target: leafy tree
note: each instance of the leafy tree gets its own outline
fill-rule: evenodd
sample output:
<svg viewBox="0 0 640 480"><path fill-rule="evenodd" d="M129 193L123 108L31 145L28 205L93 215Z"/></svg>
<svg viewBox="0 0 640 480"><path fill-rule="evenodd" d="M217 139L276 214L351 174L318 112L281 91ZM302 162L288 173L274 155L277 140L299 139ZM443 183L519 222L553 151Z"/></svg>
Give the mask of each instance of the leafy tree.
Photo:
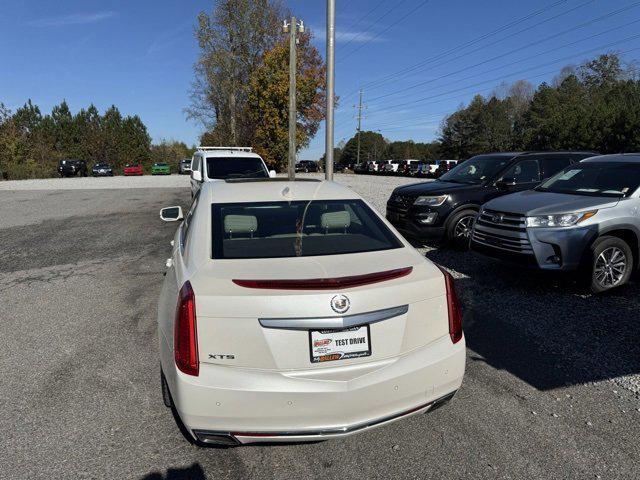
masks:
<svg viewBox="0 0 640 480"><path fill-rule="evenodd" d="M288 156L289 49L287 41L282 41L264 55L263 64L254 71L250 78L247 108L249 119L255 127L253 134L253 144L269 165L281 169L286 167ZM299 36L296 85L297 89L297 114L296 145L298 149L306 147L316 133L325 114L325 66L320 54L310 41L311 36L308 32Z"/></svg>
<svg viewBox="0 0 640 480"><path fill-rule="evenodd" d="M254 129L247 111L250 77L261 64L265 54L273 49L282 37L280 21L288 15L279 0L219 0L211 13L201 12L198 17L196 36L200 50L200 55L194 68L195 78L191 91L191 105L187 110L189 117L200 121L208 131L207 143L213 145L227 145L250 144Z"/></svg>
<svg viewBox="0 0 640 480"><path fill-rule="evenodd" d="M371 131L362 131L360 134L360 161L365 162L371 160L381 160L386 151L388 143L380 133ZM357 134L347 142L344 147L342 152L341 159L341 164L353 164L357 163Z"/></svg>

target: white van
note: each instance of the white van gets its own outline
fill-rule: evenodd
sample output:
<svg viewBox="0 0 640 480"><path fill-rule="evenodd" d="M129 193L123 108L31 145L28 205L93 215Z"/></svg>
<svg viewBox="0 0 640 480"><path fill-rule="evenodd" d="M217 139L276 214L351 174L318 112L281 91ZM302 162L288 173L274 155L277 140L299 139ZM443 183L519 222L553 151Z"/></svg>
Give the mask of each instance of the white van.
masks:
<svg viewBox="0 0 640 480"><path fill-rule="evenodd" d="M237 178L272 178L276 176L275 170L269 171L263 159L257 154L252 152L251 147L208 147L200 146L192 157L191 168L191 192L193 197L205 181L216 181Z"/></svg>

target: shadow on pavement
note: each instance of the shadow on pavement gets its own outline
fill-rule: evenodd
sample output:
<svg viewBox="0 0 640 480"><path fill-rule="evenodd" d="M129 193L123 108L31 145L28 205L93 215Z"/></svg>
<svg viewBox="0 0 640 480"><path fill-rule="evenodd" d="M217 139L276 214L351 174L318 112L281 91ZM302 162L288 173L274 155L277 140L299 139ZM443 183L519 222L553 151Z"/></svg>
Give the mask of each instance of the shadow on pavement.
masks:
<svg viewBox="0 0 640 480"><path fill-rule="evenodd" d="M604 295L597 296L590 293L571 277L550 276L541 272L512 267L465 252L458 252L443 248L426 252L427 258L442 266L467 276L456 280L456 287L463 304L465 334L468 347L478 355L471 360L483 361L495 368L506 370L539 390L544 390L640 373L640 344L636 341L640 333L640 297L637 284L631 284Z"/></svg>
<svg viewBox="0 0 640 480"><path fill-rule="evenodd" d="M194 463L190 467L182 468L171 468L167 470L165 474L154 472L144 476L140 480L203 480L207 478L202 467L198 463Z"/></svg>

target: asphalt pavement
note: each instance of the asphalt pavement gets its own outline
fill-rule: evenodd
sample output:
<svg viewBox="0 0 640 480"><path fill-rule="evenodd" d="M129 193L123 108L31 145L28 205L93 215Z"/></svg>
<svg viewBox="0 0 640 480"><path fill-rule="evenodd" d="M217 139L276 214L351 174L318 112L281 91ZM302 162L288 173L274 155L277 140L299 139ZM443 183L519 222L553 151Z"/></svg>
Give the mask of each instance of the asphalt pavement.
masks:
<svg viewBox="0 0 640 480"><path fill-rule="evenodd" d="M157 213L162 206L189 204L187 181L173 176L133 187L117 177L94 188L102 179L76 179L72 186L56 189L55 179L17 188L0 187L0 479L96 478L141 479L357 478L362 479L634 479L640 477L640 286L636 283L605 296L594 297L570 279L548 277L513 269L443 247L422 247L426 256L453 272L464 309L464 323L468 349L467 372L462 389L450 404L432 413L419 415L352 437L320 443L214 449L200 449L186 442L161 398L155 320L156 304L175 226L161 222ZM347 176L337 176L381 209L393 186L408 179Z"/></svg>

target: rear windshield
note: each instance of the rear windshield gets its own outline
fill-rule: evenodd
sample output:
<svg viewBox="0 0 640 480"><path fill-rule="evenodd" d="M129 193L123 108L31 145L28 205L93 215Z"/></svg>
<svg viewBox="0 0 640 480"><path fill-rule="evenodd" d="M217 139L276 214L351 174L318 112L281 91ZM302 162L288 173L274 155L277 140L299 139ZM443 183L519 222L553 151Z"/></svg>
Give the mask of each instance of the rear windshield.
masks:
<svg viewBox="0 0 640 480"><path fill-rule="evenodd" d="M249 178L269 178L269 175L260 158L246 157L209 157L207 160L207 174L209 178L214 179Z"/></svg>
<svg viewBox="0 0 640 480"><path fill-rule="evenodd" d="M344 254L377 251L399 248L403 245L370 208L361 200L333 200L327 201L264 202L256 203L212 204L213 233L213 259L223 259L299 257Z"/></svg>
<svg viewBox="0 0 640 480"><path fill-rule="evenodd" d="M640 186L640 164L624 163L590 163L577 163L568 167L539 186L536 190L549 192L591 196L624 197L633 193Z"/></svg>

